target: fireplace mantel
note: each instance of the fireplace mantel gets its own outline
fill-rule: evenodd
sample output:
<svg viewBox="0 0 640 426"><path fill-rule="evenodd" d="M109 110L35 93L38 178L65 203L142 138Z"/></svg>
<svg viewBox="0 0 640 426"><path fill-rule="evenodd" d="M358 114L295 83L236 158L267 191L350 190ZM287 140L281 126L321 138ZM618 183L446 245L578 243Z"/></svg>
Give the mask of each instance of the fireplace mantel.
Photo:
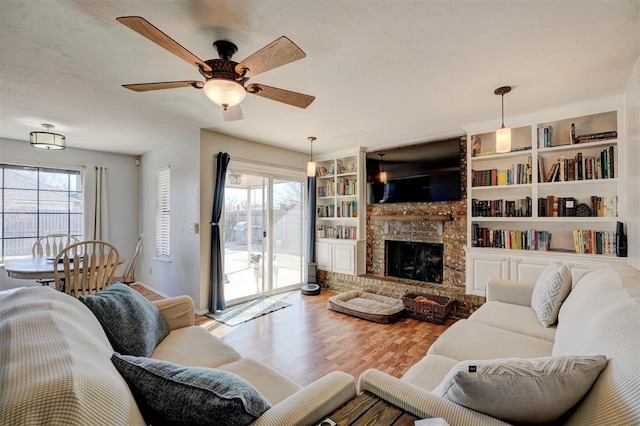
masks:
<svg viewBox="0 0 640 426"><path fill-rule="evenodd" d="M374 220L399 221L431 221L446 222L454 220L451 214L445 215L404 215L398 214L396 215L371 215L369 219Z"/></svg>

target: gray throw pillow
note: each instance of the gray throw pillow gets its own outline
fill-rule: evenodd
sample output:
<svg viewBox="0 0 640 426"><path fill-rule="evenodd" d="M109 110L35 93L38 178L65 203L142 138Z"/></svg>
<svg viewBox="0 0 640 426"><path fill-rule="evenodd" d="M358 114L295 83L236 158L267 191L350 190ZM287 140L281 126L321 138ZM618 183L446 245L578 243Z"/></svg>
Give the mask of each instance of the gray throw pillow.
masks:
<svg viewBox="0 0 640 426"><path fill-rule="evenodd" d="M466 407L489 415L510 423L535 424L554 422L583 398L607 364L607 359L603 356L562 356L525 359L516 358L489 360L465 361L454 366L433 393Z"/></svg>
<svg viewBox="0 0 640 426"><path fill-rule="evenodd" d="M536 282L533 292L531 302L531 307L535 312L540 322L544 327L548 327L554 324L557 320L559 311L562 304L571 291L572 280L570 271L568 267L557 262L552 262L541 274Z"/></svg>
<svg viewBox="0 0 640 426"><path fill-rule="evenodd" d="M156 347L169 333L170 329L169 325L156 306L136 291L121 283L115 282L104 290L89 296L80 296L79 300L87 306L97 318L104 330L115 351L126 355L143 356L150 356Z"/></svg>
<svg viewBox="0 0 640 426"><path fill-rule="evenodd" d="M201 425L230 426L248 425L254 421L264 412L270 408L269 402L248 382L235 374L217 369L201 367L188 367L149 358L125 356L116 353L112 357L113 363L128 384L146 421L154 425L184 425L197 426Z"/></svg>

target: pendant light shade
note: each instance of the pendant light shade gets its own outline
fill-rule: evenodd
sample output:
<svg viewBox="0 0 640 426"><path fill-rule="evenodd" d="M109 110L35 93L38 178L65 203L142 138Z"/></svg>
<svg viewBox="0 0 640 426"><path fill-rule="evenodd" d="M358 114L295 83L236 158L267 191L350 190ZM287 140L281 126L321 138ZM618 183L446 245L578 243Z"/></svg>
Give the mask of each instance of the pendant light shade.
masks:
<svg viewBox="0 0 640 426"><path fill-rule="evenodd" d="M42 125L47 131L36 131L30 132L30 145L35 148L53 150L62 150L66 148L66 137L49 131L55 127L52 125L43 123Z"/></svg>
<svg viewBox="0 0 640 426"><path fill-rule="evenodd" d="M504 126L504 95L511 91L511 86L505 86L499 88L494 91L494 94L501 96L502 100L502 121L501 128L497 130L496 135L496 153L505 153L511 151L511 129Z"/></svg>
<svg viewBox="0 0 640 426"><path fill-rule="evenodd" d="M307 164L307 176L310 177L315 177L316 175L316 171L317 169L316 164L313 160L313 142L318 138L311 136L307 138L310 142L311 147L310 154L310 160Z"/></svg>
<svg viewBox="0 0 640 426"><path fill-rule="evenodd" d="M380 157L380 182L383 183L387 183L387 172L384 171L383 157L386 154L382 153L377 155L381 156Z"/></svg>

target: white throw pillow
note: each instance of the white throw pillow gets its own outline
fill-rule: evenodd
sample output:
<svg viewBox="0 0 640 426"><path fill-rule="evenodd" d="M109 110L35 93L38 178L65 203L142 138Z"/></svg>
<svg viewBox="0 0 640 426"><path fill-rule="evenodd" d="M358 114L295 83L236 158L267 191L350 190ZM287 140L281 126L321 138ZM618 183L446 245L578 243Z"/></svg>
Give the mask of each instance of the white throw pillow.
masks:
<svg viewBox="0 0 640 426"><path fill-rule="evenodd" d="M454 366L433 393L466 407L512 423L545 423L555 421L582 399L589 390L608 362L605 356L564 356L527 359L514 358L491 360L465 361Z"/></svg>
<svg viewBox="0 0 640 426"><path fill-rule="evenodd" d="M541 274L536 282L533 292L531 302L531 307L535 311L539 321L544 327L548 327L554 324L557 320L559 311L562 303L569 294L571 290L571 274L569 268L565 265L553 261Z"/></svg>

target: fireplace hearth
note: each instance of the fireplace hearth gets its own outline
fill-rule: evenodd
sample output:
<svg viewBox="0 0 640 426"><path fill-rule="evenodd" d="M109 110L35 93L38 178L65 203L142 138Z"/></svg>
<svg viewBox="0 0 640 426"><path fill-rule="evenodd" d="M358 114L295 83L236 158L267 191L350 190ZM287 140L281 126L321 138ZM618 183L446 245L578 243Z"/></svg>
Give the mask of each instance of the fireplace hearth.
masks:
<svg viewBox="0 0 640 426"><path fill-rule="evenodd" d="M443 283L443 244L437 243L413 242L385 240L385 273L387 276L441 284Z"/></svg>

